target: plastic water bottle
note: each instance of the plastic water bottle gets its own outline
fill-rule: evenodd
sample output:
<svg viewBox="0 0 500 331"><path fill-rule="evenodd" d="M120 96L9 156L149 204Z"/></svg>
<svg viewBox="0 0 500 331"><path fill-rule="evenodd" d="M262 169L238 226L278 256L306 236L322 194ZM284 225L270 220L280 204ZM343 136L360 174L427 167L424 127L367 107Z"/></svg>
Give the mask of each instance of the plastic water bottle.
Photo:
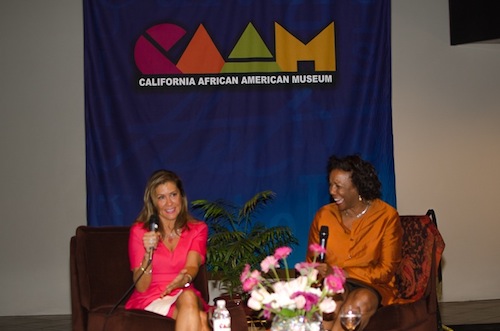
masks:
<svg viewBox="0 0 500 331"><path fill-rule="evenodd" d="M213 331L230 331L231 329L231 319L230 314L227 308L226 309L226 304L225 300L217 300L216 303L216 308L213 313L212 319L213 325Z"/></svg>

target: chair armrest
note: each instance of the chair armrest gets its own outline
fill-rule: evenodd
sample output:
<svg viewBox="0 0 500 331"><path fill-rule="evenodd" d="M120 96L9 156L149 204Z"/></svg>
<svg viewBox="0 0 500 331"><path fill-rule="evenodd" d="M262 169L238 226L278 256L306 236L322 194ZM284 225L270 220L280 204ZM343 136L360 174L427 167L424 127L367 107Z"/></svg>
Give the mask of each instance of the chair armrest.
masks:
<svg viewBox="0 0 500 331"><path fill-rule="evenodd" d="M193 286L199 291L203 298L208 304L209 300L209 296L208 279L208 274L205 263L199 267L199 269L198 273L196 276L193 280Z"/></svg>

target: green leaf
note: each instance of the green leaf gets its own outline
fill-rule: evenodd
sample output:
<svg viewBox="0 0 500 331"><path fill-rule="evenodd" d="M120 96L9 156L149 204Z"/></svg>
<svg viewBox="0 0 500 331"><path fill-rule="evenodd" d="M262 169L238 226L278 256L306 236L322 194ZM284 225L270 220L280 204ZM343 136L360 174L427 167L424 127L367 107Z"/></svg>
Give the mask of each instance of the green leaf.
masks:
<svg viewBox="0 0 500 331"><path fill-rule="evenodd" d="M297 316L298 313L297 310L292 310L285 308L281 309L281 310L279 315L284 317L287 318L293 317Z"/></svg>
<svg viewBox="0 0 500 331"><path fill-rule="evenodd" d="M220 289L226 291L231 295L241 290L240 276L246 263L250 264L253 269L257 268L262 260L269 255L273 254L276 248L283 246L291 246L299 243L289 227L279 226L268 228L264 225L269 222L259 222L255 219L257 212L269 204L276 196L274 192L267 190L256 194L240 207L230 202L220 199L214 201L206 200L196 200L190 203L193 209L201 211L206 222L209 227L209 236L207 244L207 267L209 271L220 273Z"/></svg>

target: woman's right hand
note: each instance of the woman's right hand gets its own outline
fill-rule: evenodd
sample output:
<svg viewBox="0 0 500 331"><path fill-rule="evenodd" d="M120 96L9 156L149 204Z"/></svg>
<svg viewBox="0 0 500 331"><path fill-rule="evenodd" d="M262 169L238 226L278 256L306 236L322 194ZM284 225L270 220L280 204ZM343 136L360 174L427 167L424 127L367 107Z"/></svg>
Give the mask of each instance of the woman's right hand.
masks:
<svg viewBox="0 0 500 331"><path fill-rule="evenodd" d="M150 232L146 232L143 237L143 244L146 251L149 251L151 248L156 249L157 246L159 241L159 233L158 233L154 231L148 231Z"/></svg>

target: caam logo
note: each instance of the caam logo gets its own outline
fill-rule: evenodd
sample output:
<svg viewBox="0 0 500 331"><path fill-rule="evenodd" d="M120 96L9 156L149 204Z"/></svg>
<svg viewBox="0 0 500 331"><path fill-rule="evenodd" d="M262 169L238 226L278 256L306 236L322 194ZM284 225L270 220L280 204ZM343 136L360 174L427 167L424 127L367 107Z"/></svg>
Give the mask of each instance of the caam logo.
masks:
<svg viewBox="0 0 500 331"><path fill-rule="evenodd" d="M333 84L336 67L334 22L328 25L308 42L304 43L290 33L275 21L275 57L271 52L252 23L248 24L226 59L222 55L204 26L201 23L176 64L169 59L169 50L186 35L186 30L177 25L169 23L158 24L147 29L137 40L134 50L135 63L141 74L137 82L139 87L203 86L226 85L313 84ZM304 72L300 69L300 63L308 63L308 70Z"/></svg>

